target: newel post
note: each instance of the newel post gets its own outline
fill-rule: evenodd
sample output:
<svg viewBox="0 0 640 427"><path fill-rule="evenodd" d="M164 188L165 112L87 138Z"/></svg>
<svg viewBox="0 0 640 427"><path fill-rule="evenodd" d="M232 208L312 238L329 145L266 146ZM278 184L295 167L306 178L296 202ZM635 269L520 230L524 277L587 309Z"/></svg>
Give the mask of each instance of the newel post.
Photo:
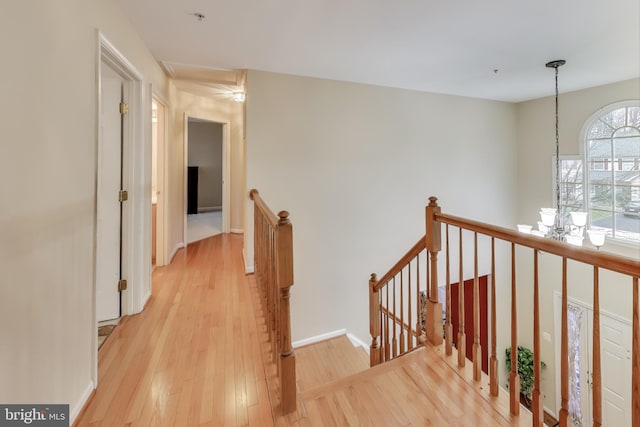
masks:
<svg viewBox="0 0 640 427"><path fill-rule="evenodd" d="M380 364L380 344L379 340L380 334L380 302L379 291L375 288L377 284L377 277L375 273L372 273L369 282L369 300L370 322L370 333L372 340L370 347L370 366L372 367Z"/></svg>
<svg viewBox="0 0 640 427"><path fill-rule="evenodd" d="M440 213L441 209L437 204L437 197L429 197L429 203L426 207L426 233L425 242L429 257L428 261L430 268L431 277L427 278L429 289L429 299L426 305L425 327L427 340L434 345L439 345L443 343L442 305L438 300L437 254L441 249L441 224L435 218L435 213Z"/></svg>
<svg viewBox="0 0 640 427"><path fill-rule="evenodd" d="M280 318L280 367L281 404L283 415L296 410L296 385L295 356L291 339L290 302L290 289L293 284L293 249L292 228L288 211L282 211L278 213L279 219L277 227L277 253L276 268L277 286L280 292L280 313L275 314Z"/></svg>

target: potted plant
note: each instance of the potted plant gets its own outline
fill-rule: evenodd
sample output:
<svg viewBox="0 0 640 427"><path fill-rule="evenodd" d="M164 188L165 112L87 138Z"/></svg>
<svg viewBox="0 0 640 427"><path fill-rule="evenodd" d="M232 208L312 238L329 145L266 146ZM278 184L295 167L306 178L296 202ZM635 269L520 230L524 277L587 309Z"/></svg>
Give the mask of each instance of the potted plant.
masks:
<svg viewBox="0 0 640 427"><path fill-rule="evenodd" d="M518 346L517 349L518 352L517 357L517 371L520 378L520 392L522 399L521 399L527 408L531 407L532 394L534 383L534 356L531 350L522 346ZM511 369L511 347L505 349L506 359L506 367L509 372ZM546 364L541 361L541 367L545 368Z"/></svg>

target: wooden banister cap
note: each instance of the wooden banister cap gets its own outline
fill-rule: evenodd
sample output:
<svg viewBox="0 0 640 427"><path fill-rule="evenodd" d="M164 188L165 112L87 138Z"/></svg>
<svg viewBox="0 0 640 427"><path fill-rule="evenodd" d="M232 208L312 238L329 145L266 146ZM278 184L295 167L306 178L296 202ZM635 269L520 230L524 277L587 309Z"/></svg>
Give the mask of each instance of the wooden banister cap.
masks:
<svg viewBox="0 0 640 427"><path fill-rule="evenodd" d="M290 224L290 220L288 219L289 215L289 212L283 210L278 213L279 220L278 223L279 225L283 225Z"/></svg>
<svg viewBox="0 0 640 427"><path fill-rule="evenodd" d="M370 282L375 282L377 281L377 277L376 273L372 273L370 278Z"/></svg>
<svg viewBox="0 0 640 427"><path fill-rule="evenodd" d="M437 198L438 197L433 196L429 197L429 206L434 207L438 206L437 202Z"/></svg>
<svg viewBox="0 0 640 427"><path fill-rule="evenodd" d="M253 200L254 200L255 195L259 195L259 193L257 189L251 189L249 195L250 195L250 199Z"/></svg>

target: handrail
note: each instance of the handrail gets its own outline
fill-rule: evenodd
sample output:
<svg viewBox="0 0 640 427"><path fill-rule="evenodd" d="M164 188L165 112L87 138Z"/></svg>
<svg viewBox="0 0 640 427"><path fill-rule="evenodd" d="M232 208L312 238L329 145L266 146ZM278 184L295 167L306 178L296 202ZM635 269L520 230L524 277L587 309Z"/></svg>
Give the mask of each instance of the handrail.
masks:
<svg viewBox="0 0 640 427"><path fill-rule="evenodd" d="M382 276L382 278L378 280L374 288L374 291L377 291L383 287L393 276L397 275L400 270L405 267L410 260L411 260L423 250L425 249L425 236L422 236L411 249L410 248L407 252L394 266L390 268L388 272Z"/></svg>
<svg viewBox="0 0 640 427"><path fill-rule="evenodd" d="M269 223L273 228L277 227L278 221L278 216L274 214L268 206L260 196L257 189L252 189L249 194L250 194L250 199L254 201L254 203L260 210L264 215L264 217Z"/></svg>
<svg viewBox="0 0 640 427"><path fill-rule="evenodd" d="M588 248L575 246L547 238L524 233L506 228L447 214L436 212L433 219L438 222L451 225L510 242L588 264L635 277L640 276L640 261L625 257L613 255Z"/></svg>
<svg viewBox="0 0 640 427"><path fill-rule="evenodd" d="M254 271L261 297L268 336L278 374L280 395L280 406L282 414L287 414L295 411L297 405L296 386L295 357L291 337L290 302L290 289L293 284L293 245L292 228L288 211L280 211L276 216L262 199L257 190L252 189L249 196L254 202Z"/></svg>

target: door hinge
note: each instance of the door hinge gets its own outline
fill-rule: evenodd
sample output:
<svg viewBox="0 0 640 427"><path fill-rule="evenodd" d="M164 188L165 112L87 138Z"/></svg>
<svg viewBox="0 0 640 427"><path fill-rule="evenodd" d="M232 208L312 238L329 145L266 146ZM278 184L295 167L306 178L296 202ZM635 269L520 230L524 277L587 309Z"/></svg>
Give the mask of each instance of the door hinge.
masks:
<svg viewBox="0 0 640 427"><path fill-rule="evenodd" d="M119 193L118 198L119 202L123 202L128 200L128 192L125 190L120 190Z"/></svg>
<svg viewBox="0 0 640 427"><path fill-rule="evenodd" d="M119 106L120 114L127 114L129 110L129 108L128 104L124 103L125 102L120 102Z"/></svg>
<svg viewBox="0 0 640 427"><path fill-rule="evenodd" d="M127 289L127 280L125 279L120 279L118 283L118 291L123 291Z"/></svg>

